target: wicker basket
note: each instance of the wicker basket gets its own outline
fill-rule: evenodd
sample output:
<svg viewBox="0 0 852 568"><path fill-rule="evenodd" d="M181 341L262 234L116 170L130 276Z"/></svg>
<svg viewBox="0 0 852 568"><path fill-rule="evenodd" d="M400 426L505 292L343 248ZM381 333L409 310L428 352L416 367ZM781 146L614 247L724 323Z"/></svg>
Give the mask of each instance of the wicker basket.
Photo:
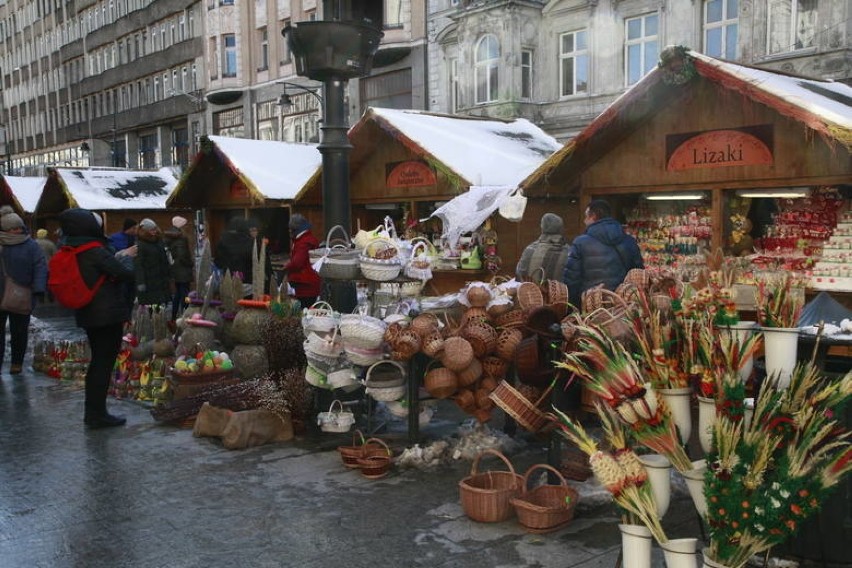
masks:
<svg viewBox="0 0 852 568"><path fill-rule="evenodd" d="M498 385L498 379L485 375L480 382L480 388L485 390L490 394L494 390L495 390Z"/></svg>
<svg viewBox="0 0 852 568"><path fill-rule="evenodd" d="M338 358L343 352L343 343L337 333L337 328L335 328L331 336L326 337L310 331L304 344L305 352L314 355L325 358Z"/></svg>
<svg viewBox="0 0 852 568"><path fill-rule="evenodd" d="M547 280L543 286L546 292L545 297L547 304L567 304L569 301L569 291L567 285L560 281L550 279L552 280Z"/></svg>
<svg viewBox="0 0 852 568"><path fill-rule="evenodd" d="M490 355L481 360L484 374L493 378L499 380L504 378L508 369L508 362L495 355Z"/></svg>
<svg viewBox="0 0 852 568"><path fill-rule="evenodd" d="M459 407L461 409L466 412L473 412L476 408L476 400L474 391L467 389L459 389L454 396L454 400Z"/></svg>
<svg viewBox="0 0 852 568"><path fill-rule="evenodd" d="M345 467L353 469L358 468L358 459L364 452L365 439L362 432L358 430L353 431L352 445L347 446L345 445L338 446L337 449L341 457L343 463Z"/></svg>
<svg viewBox="0 0 852 568"><path fill-rule="evenodd" d="M459 328L463 328L469 324L473 323L482 322L488 323L490 320L487 310L482 307L473 307L466 309L459 324Z"/></svg>
<svg viewBox="0 0 852 568"><path fill-rule="evenodd" d="M375 281L385 282L396 279L402 270L402 266L395 243L387 239L379 238L370 242L364 250L364 254L359 257L360 268L364 278Z"/></svg>
<svg viewBox="0 0 852 568"><path fill-rule="evenodd" d="M470 342L475 358L482 358L492 352L496 349L498 335L495 329L490 325L482 321L473 321L464 327L461 332L462 337Z"/></svg>
<svg viewBox="0 0 852 568"><path fill-rule="evenodd" d="M336 433L341 433L349 431L355 421L354 414L350 411L344 410L341 400L334 399L327 412L320 412L317 416L317 422L323 432Z"/></svg>
<svg viewBox="0 0 852 568"><path fill-rule="evenodd" d="M477 359L473 358L469 366L457 373L459 387L468 387L476 383L482 375L483 369L481 362Z"/></svg>
<svg viewBox="0 0 852 568"><path fill-rule="evenodd" d="M367 367L383 359L384 355L384 351L382 348L368 349L345 345L344 350L345 356L352 364L364 367Z"/></svg>
<svg viewBox="0 0 852 568"><path fill-rule="evenodd" d="M530 531L538 533L554 531L568 524L573 518L575 508L578 501L578 492L568 485L565 479L557 469L545 464L538 464L530 467L523 477L523 492L517 497L511 500L520 524ZM538 470L546 470L556 476L559 480L559 485L540 485L531 490L528 489L531 473Z"/></svg>
<svg viewBox="0 0 852 568"><path fill-rule="evenodd" d="M395 361L382 360L371 365L368 369L365 377L366 393L376 400L385 402L398 400L404 397L407 389L406 378L407 373L404 367L399 363ZM375 370L382 365L390 366L394 368L388 372L387 366L381 374Z"/></svg>
<svg viewBox="0 0 852 568"><path fill-rule="evenodd" d="M513 300L507 295L500 294L493 298L486 307L487 313L491 319L495 319L511 310L514 306Z"/></svg>
<svg viewBox="0 0 852 568"><path fill-rule="evenodd" d="M428 313L422 313L413 318L409 326L409 328L419 334L422 338L433 331L438 329L439 323L438 317L435 314L426 312Z"/></svg>
<svg viewBox="0 0 852 568"><path fill-rule="evenodd" d="M474 396L477 408L482 410L486 410L490 412L495 406L493 402L489 397L490 393L489 389L479 388L474 392Z"/></svg>
<svg viewBox="0 0 852 568"><path fill-rule="evenodd" d="M524 282L518 287L517 294L517 304L521 309L526 310L544 305L544 297L541 289L539 285L533 282Z"/></svg>
<svg viewBox="0 0 852 568"><path fill-rule="evenodd" d="M523 325L525 318L524 310L515 308L497 317L494 324L499 328L506 329L512 329L520 327Z"/></svg>
<svg viewBox="0 0 852 568"><path fill-rule="evenodd" d="M493 298L489 285L482 282L475 282L468 285L465 296L468 304L472 307L486 307Z"/></svg>
<svg viewBox="0 0 852 568"><path fill-rule="evenodd" d="M326 246L309 251L309 257L312 265L322 261L319 273L323 278L335 280L352 280L360 277L359 257L360 252L353 247L349 236L341 225L336 225L330 229L326 239ZM342 233L342 240L333 241L332 236L336 232Z"/></svg>
<svg viewBox="0 0 852 568"><path fill-rule="evenodd" d="M442 364L451 371L457 372L467 368L470 364L474 357L473 349L468 341L460 337L451 337L444 340L444 347L441 358Z"/></svg>
<svg viewBox="0 0 852 568"><path fill-rule="evenodd" d="M360 314L347 314L340 317L340 333L343 338L345 347L357 347L367 349L374 349L380 347L384 340L384 335L388 325L382 320L368 315Z"/></svg>
<svg viewBox="0 0 852 568"><path fill-rule="evenodd" d="M517 347L523 338L523 334L520 330L513 328L502 329L497 338L496 353L502 360L509 362L513 361Z"/></svg>
<svg viewBox="0 0 852 568"><path fill-rule="evenodd" d="M338 324L339 315L333 309L331 305L326 302L318 301L313 304L308 308L304 308L301 322L304 332L329 333L333 332Z"/></svg>
<svg viewBox="0 0 852 568"><path fill-rule="evenodd" d="M534 433L547 429L551 429L555 425L550 417L538 409L538 404L549 395L551 388L547 389L541 397L534 403L525 398L521 393L510 385L507 381L503 380L489 396L493 402L525 429Z"/></svg>
<svg viewBox="0 0 852 568"><path fill-rule="evenodd" d="M445 340L438 329L434 329L423 336L422 335L421 348L422 352L428 356L434 358L438 358L443 350Z"/></svg>
<svg viewBox="0 0 852 568"><path fill-rule="evenodd" d="M440 399L444 399L454 394L458 388L458 378L456 373L445 367L431 368L435 361L431 361L427 367L427 371L424 376L423 383L424 387L431 396Z"/></svg>
<svg viewBox="0 0 852 568"><path fill-rule="evenodd" d="M369 438L365 444L371 444L369 451L365 451L357 460L358 468L363 476L369 479L378 479L386 476L389 472L392 462L393 453L384 441L377 438Z"/></svg>
<svg viewBox="0 0 852 568"><path fill-rule="evenodd" d="M514 511L510 501L519 495L523 488L524 478L516 473L510 461L501 453L495 450L487 449L474 459L470 474L459 482L459 488L461 504L466 515L474 521L483 522L502 522L511 517ZM495 456L504 462L509 471L491 471L479 473L478 468L480 460L486 454Z"/></svg>
<svg viewBox="0 0 852 568"><path fill-rule="evenodd" d="M395 354L398 354L399 360L407 360L414 356L421 348L421 337L415 332L409 329L403 329L390 344Z"/></svg>

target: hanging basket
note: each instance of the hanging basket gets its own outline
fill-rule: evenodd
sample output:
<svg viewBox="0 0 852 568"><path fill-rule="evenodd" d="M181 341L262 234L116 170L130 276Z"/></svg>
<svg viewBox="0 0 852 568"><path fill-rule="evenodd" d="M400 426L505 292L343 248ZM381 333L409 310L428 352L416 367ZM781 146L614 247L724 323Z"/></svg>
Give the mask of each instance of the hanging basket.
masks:
<svg viewBox="0 0 852 568"><path fill-rule="evenodd" d="M331 305L323 301L317 301L308 308L304 308L301 322L304 332L329 333L333 332L337 326L338 322L339 316L333 309Z"/></svg>
<svg viewBox="0 0 852 568"><path fill-rule="evenodd" d="M503 361L510 362L514 360L517 347L523 338L523 333L518 329L511 328L507 329L503 329L499 334L497 338L496 353Z"/></svg>
<svg viewBox="0 0 852 568"><path fill-rule="evenodd" d="M479 320L480 321L471 322L463 328L461 334L463 338L467 339L473 349L474 357L481 359L496 349L498 335L495 329L489 324Z"/></svg>
<svg viewBox="0 0 852 568"><path fill-rule="evenodd" d="M435 328L422 338L421 347L422 352L428 356L434 358L439 358L444 346L444 339L440 332Z"/></svg>
<svg viewBox="0 0 852 568"><path fill-rule="evenodd" d="M326 246L309 251L310 263L322 278L335 280L352 280L360 277L359 258L360 252L353 247L349 236L341 225L336 225L330 229L326 239ZM333 241L332 236L336 232L342 233L342 240Z"/></svg>
<svg viewBox="0 0 852 568"><path fill-rule="evenodd" d="M411 250L411 255L409 260L405 267L404 273L407 277L418 280L422 282L432 279L432 261L426 241L421 240L415 242Z"/></svg>
<svg viewBox="0 0 852 568"><path fill-rule="evenodd" d="M469 366L474 357L473 349L468 341L460 337L451 337L444 340L444 347L441 358L441 361L444 366L452 371L461 371Z"/></svg>
<svg viewBox="0 0 852 568"><path fill-rule="evenodd" d="M383 360L372 364L367 371L365 378L366 393L376 400L385 402L398 400L404 397L407 389L406 378L407 374L405 369L399 362ZM383 365L385 366L380 371L376 370Z"/></svg>
<svg viewBox="0 0 852 568"><path fill-rule="evenodd" d="M364 349L375 349L381 347L384 340L384 335L387 329L387 325L383 320L368 315L360 314L346 314L341 316L339 325L340 333L343 338L344 347L354 347Z"/></svg>
<svg viewBox="0 0 852 568"><path fill-rule="evenodd" d="M545 464L537 464L530 467L525 474L523 480L523 491L521 495L511 500L520 524L532 532L542 533L556 530L568 524L573 518L575 508L578 501L578 492L568 485L565 479L557 469ZM559 485L541 485L532 489L528 489L531 474L538 470L545 470L555 475L559 481Z"/></svg>
<svg viewBox="0 0 852 568"><path fill-rule="evenodd" d="M476 457L473 462L470 474L459 482L459 488L461 504L466 515L474 521L483 522L502 522L511 517L514 511L510 501L519 495L523 487L524 478L516 473L510 461L501 453L495 450L487 449ZM480 460L486 454L498 457L507 467L509 471L491 471L479 473L478 468Z"/></svg>
<svg viewBox="0 0 852 568"><path fill-rule="evenodd" d="M534 433L547 429L551 429L555 425L545 413L538 409L538 405L551 393L549 387L535 403L531 402L504 379L489 395L492 401L517 422L524 429Z"/></svg>
<svg viewBox="0 0 852 568"><path fill-rule="evenodd" d="M454 394L458 388L458 377L456 373L445 367L430 368L436 363L433 359L427 366L427 371L424 376L424 387L431 396L440 399L444 399Z"/></svg>

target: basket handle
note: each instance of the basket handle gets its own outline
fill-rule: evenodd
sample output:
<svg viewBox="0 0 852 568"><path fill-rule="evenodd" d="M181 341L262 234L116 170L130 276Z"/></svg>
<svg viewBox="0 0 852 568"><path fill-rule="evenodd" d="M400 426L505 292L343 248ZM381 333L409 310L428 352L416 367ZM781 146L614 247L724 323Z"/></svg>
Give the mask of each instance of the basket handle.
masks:
<svg viewBox="0 0 852 568"><path fill-rule="evenodd" d="M332 306L326 301L319 300L315 302L311 305L309 309L326 309L333 314L334 310Z"/></svg>
<svg viewBox="0 0 852 568"><path fill-rule="evenodd" d="M419 236L411 239L410 242L414 245L419 243L423 243L426 247L428 256L433 256L437 255L437 250L434 245L434 244L424 237Z"/></svg>
<svg viewBox="0 0 852 568"><path fill-rule="evenodd" d="M373 444L374 445L379 445L383 447L386 451L388 456L391 457L393 456L393 453L387 444L382 440L378 438L368 438L363 445L364 449L369 445Z"/></svg>
<svg viewBox="0 0 852 568"><path fill-rule="evenodd" d="M350 237L342 225L334 225L329 231L326 238L326 246L329 247L329 244L332 240L332 235L336 230L343 234L343 240L347 245L347 246L351 247L351 241Z"/></svg>
<svg viewBox="0 0 852 568"><path fill-rule="evenodd" d="M494 455L504 462L510 472L514 475L516 473L510 461L506 457L505 455L498 451L493 449L484 449L481 453L477 455L472 464L470 475L476 475L478 472L478 467L480 459L485 455L488 454Z"/></svg>
<svg viewBox="0 0 852 568"><path fill-rule="evenodd" d="M569 487L564 477L558 470L551 466L547 464L534 464L528 469L524 475L524 491L529 491L528 485L530 474L534 471L539 469L543 469L548 471L556 475L560 482L559 485L562 486Z"/></svg>
<svg viewBox="0 0 852 568"><path fill-rule="evenodd" d="M428 250L425 239L416 242L410 241L414 243L411 250L411 258L413 259L417 257L418 250L422 249L424 254L422 255L428 258Z"/></svg>
<svg viewBox="0 0 852 568"><path fill-rule="evenodd" d="M398 240L398 236L396 228L392 218L389 216L385 216L383 223L383 227L388 235L389 238L396 240Z"/></svg>
<svg viewBox="0 0 852 568"><path fill-rule="evenodd" d="M353 433L352 442L352 446L355 447L360 445L361 446L365 445L365 438L363 434L360 430L356 429ZM357 442L356 434L360 439L361 443L359 445Z"/></svg>
<svg viewBox="0 0 852 568"><path fill-rule="evenodd" d="M378 237L370 241L365 247L364 252L369 256L373 246L377 244L385 244L389 245L395 250L397 255L399 254L399 248L396 242L389 238L382 237Z"/></svg>
<svg viewBox="0 0 852 568"><path fill-rule="evenodd" d="M527 281L529 281L541 285L543 284L546 278L546 273L543 267L539 266L534 270L527 276ZM540 274L540 279L535 277Z"/></svg>
<svg viewBox="0 0 852 568"><path fill-rule="evenodd" d="M379 360L371 365L367 370L365 376L365 381L369 381L372 372L375 367L384 364L391 364L395 366L401 372L404 379L407 378L405 370L401 364L396 361L390 360Z"/></svg>
<svg viewBox="0 0 852 568"><path fill-rule="evenodd" d="M328 413L330 414L332 413L335 406L335 402L339 407L339 411L337 412L343 412L344 408L342 402L338 399L334 399L331 404L329 408Z"/></svg>

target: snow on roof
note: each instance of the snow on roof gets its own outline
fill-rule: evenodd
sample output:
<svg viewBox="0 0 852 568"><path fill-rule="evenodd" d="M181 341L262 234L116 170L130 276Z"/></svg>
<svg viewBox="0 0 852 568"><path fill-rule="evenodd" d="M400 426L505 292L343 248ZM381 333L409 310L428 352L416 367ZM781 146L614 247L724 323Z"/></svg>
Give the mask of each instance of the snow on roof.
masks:
<svg viewBox="0 0 852 568"><path fill-rule="evenodd" d="M322 156L315 145L215 136L209 136L210 141L214 143L236 169L246 177L264 197L271 199L293 199L297 194L322 165Z"/></svg>
<svg viewBox="0 0 852 568"><path fill-rule="evenodd" d="M57 168L57 172L68 191L80 207L95 210L140 209L165 209L167 199L177 184L177 180L172 172L166 168L153 172L118 170L101 170Z"/></svg>
<svg viewBox="0 0 852 568"><path fill-rule="evenodd" d="M47 179L46 177L25 177L5 176L4 178L24 212L29 213L33 213L44 189Z"/></svg>
<svg viewBox="0 0 852 568"><path fill-rule="evenodd" d="M804 78L787 75L767 70L744 66L716 59L691 50L688 54L695 59L723 71L727 74L805 110L829 122L847 128L852 128L852 88L840 82Z"/></svg>
<svg viewBox="0 0 852 568"><path fill-rule="evenodd" d="M545 161L548 157L561 148L562 144L526 119L517 119L510 121L455 117L414 110L396 110L381 108L371 108L373 112L473 185L484 186L515 186Z"/></svg>

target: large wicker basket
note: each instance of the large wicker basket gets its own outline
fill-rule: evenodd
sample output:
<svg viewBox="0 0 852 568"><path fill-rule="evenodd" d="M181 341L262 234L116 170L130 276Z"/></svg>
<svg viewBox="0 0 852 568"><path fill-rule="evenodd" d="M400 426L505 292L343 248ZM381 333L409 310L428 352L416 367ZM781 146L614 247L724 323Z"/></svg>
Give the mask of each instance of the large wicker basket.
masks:
<svg viewBox="0 0 852 568"><path fill-rule="evenodd" d="M520 496L511 500L518 518L519 523L531 532L541 533L554 531L568 524L573 518L574 512L578 499L578 492L568 485L565 479L557 469L545 464L538 464L530 467L525 474L523 480L523 491ZM560 485L540 485L528 491L530 474L538 470L547 470L556 476L560 481Z"/></svg>
<svg viewBox="0 0 852 568"><path fill-rule="evenodd" d="M549 387L536 402L531 402L504 379L498 385L496 389L490 393L489 398L507 414L516 420L521 427L533 433L548 429L552 429L555 425L550 417L539 409L538 405L551 393Z"/></svg>
<svg viewBox="0 0 852 568"><path fill-rule="evenodd" d="M318 273L324 278L335 280L352 280L360 277L359 257L360 251L354 249L347 233L341 225L336 225L330 229L326 239L326 246L309 251L309 257L312 264L323 261ZM342 233L343 238L335 241L331 236L336 232Z"/></svg>
<svg viewBox="0 0 852 568"><path fill-rule="evenodd" d="M474 521L483 522L499 522L504 521L511 517L514 512L511 500L519 495L523 488L524 478L516 473L510 461L499 451L488 449L477 455L473 462L470 474L459 482L459 488L461 504L466 515ZM479 473L478 468L480 460L485 455L492 455L502 460L507 467L509 471L491 471Z"/></svg>
<svg viewBox="0 0 852 568"><path fill-rule="evenodd" d="M447 398L455 393L458 388L458 378L455 372L445 367L431 368L435 361L431 361L427 367L427 371L424 376L423 383L424 387L430 395L436 398L441 399Z"/></svg>
<svg viewBox="0 0 852 568"><path fill-rule="evenodd" d="M366 373L365 379L366 393L376 400L385 402L398 400L404 397L407 388L406 381L407 373L403 365L395 361L383 360L375 363L370 366ZM380 372L375 369L384 364L385 368Z"/></svg>
<svg viewBox="0 0 852 568"><path fill-rule="evenodd" d="M473 349L468 341L460 337L450 337L444 340L444 346L441 358L441 361L444 366L453 371L461 371L469 366L474 357Z"/></svg>

